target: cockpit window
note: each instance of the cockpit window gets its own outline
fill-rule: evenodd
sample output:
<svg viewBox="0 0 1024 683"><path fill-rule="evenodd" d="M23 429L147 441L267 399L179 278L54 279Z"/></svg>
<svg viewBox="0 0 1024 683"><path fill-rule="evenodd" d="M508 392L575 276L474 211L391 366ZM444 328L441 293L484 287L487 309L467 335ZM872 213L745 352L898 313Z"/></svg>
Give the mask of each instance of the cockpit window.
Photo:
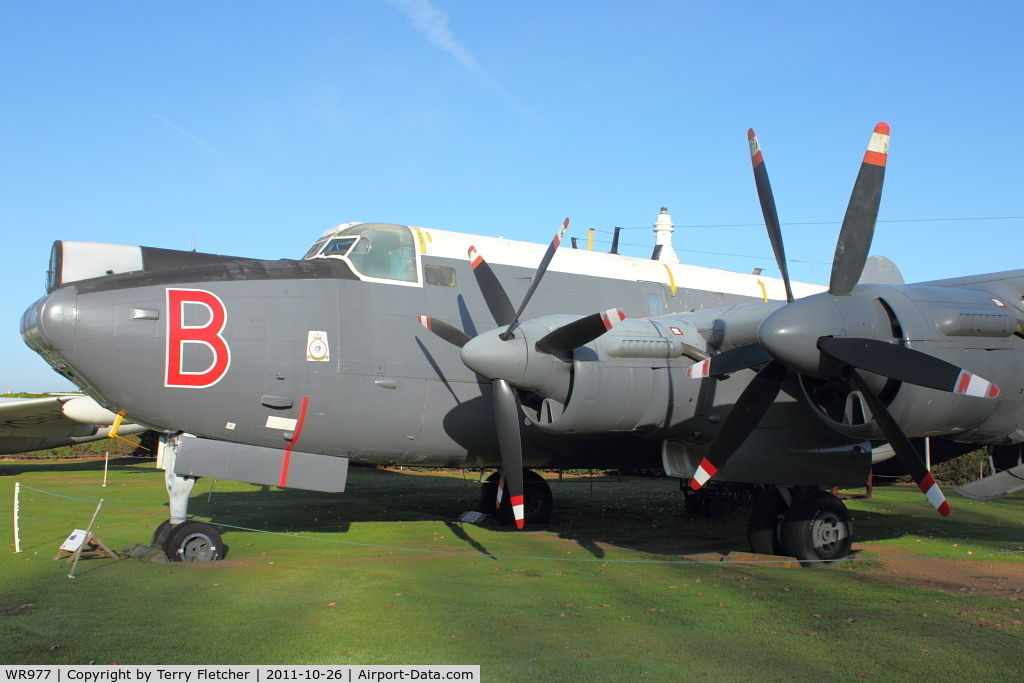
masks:
<svg viewBox="0 0 1024 683"><path fill-rule="evenodd" d="M415 246L412 232L407 226L371 223L355 225L317 241L304 258L345 257L361 275L371 278L409 282L417 282L417 270Z"/></svg>
<svg viewBox="0 0 1024 683"><path fill-rule="evenodd" d="M357 241L358 237L333 238L321 252L321 256L342 256L346 255L353 244Z"/></svg>
<svg viewBox="0 0 1024 683"><path fill-rule="evenodd" d="M323 237L315 242L306 253L302 258L302 260L306 260L310 259L314 257L320 252L321 248L325 245L329 238L327 237Z"/></svg>

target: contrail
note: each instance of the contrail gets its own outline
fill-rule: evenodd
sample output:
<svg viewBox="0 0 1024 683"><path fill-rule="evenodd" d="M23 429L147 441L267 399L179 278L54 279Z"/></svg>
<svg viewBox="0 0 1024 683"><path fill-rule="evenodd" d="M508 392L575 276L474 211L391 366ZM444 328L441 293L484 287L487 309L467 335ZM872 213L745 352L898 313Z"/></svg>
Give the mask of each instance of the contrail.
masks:
<svg viewBox="0 0 1024 683"><path fill-rule="evenodd" d="M414 28L426 37L432 45L451 54L469 69L483 73L475 59L454 35L447 25L447 13L435 7L427 0L386 0L391 4L404 13Z"/></svg>
<svg viewBox="0 0 1024 683"><path fill-rule="evenodd" d="M463 66L479 75L486 86L502 98L525 118L531 121L539 127L546 130L546 126L533 111L519 101L515 96L493 80L479 65L473 56L447 26L448 13L434 6L427 0L384 0L402 12L406 16L413 28L426 37L432 45L454 56Z"/></svg>
<svg viewBox="0 0 1024 683"><path fill-rule="evenodd" d="M204 141L196 136L189 133L178 126L159 115L153 112L148 112L153 116L182 135L203 147L213 152L218 153Z"/></svg>

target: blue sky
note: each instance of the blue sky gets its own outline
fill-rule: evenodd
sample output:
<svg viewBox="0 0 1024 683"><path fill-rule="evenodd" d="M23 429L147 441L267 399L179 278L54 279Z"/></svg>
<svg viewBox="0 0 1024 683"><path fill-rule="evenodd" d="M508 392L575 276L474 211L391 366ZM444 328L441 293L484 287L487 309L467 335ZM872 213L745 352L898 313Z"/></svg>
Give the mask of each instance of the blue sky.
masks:
<svg viewBox="0 0 1024 683"><path fill-rule="evenodd" d="M745 136L748 126L758 131L779 207L793 278L824 284L849 193L872 127L884 119L893 129L881 220L872 251L894 259L910 282L1024 267L1017 244L1024 220L925 220L1024 216L1020 146L1023 5L1019 3L621 2L498 3L455 0L397 0L378 2L230 3L5 3L0 11L0 221L7 270L0 302L0 390L51 390L69 387L21 343L18 316L42 291L49 248L56 238L187 249L194 233L200 251L266 258L299 257L323 229L348 220L393 222L547 242L564 216L572 217L570 235L584 237L587 229L651 226L660 206L668 206L677 225L675 245L684 261L714 267L777 273L763 227L708 227L760 223ZM625 253L649 257L654 235L647 229L624 232Z"/></svg>

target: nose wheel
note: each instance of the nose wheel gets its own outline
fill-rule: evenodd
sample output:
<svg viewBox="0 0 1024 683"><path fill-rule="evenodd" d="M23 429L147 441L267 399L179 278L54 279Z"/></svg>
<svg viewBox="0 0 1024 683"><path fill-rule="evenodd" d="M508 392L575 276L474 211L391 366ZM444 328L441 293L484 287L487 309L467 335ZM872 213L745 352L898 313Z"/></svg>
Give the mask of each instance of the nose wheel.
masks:
<svg viewBox="0 0 1024 683"><path fill-rule="evenodd" d="M193 562L216 561L223 558L226 550L219 533L214 527L206 523L193 520L188 520L182 523L172 526L169 521L163 522L154 533L152 545L163 551L169 561L182 562Z"/></svg>

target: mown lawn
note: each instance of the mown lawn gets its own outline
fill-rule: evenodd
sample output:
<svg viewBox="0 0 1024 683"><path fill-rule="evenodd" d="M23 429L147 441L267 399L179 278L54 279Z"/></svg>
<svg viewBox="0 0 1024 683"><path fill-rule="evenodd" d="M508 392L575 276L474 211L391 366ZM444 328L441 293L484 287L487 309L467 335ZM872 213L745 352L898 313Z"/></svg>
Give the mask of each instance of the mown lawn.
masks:
<svg viewBox="0 0 1024 683"><path fill-rule="evenodd" d="M476 475L352 470L346 494L316 494L218 481L210 495L210 480L198 482L189 511L200 519L276 533L226 529L227 561L207 564L146 564L133 560L83 560L76 579L67 578L68 565L50 559L71 529L85 527L95 505L22 489L22 554L14 554L10 520L14 483L90 501L106 498L95 533L114 548L147 539L166 511L161 474L149 462L114 460L107 489L101 488L102 462L0 463L0 504L4 517L0 563L0 661L7 663L225 663L480 664L484 681L833 681L867 677L887 681L1021 680L1024 676L1021 602L1007 598L931 590L896 584L870 565L814 570L693 563L677 554L745 549L743 513L715 519L682 514L682 496L673 480L553 482L557 510L551 525L525 532L453 521L477 499ZM948 492L955 511L947 521L938 517L914 487L885 487L869 501L852 501L860 548L896 547L907 554L960 555L934 562L973 562L980 554L1024 547L1024 497L972 504ZM1017 568L1021 555L1004 555L999 560Z"/></svg>

